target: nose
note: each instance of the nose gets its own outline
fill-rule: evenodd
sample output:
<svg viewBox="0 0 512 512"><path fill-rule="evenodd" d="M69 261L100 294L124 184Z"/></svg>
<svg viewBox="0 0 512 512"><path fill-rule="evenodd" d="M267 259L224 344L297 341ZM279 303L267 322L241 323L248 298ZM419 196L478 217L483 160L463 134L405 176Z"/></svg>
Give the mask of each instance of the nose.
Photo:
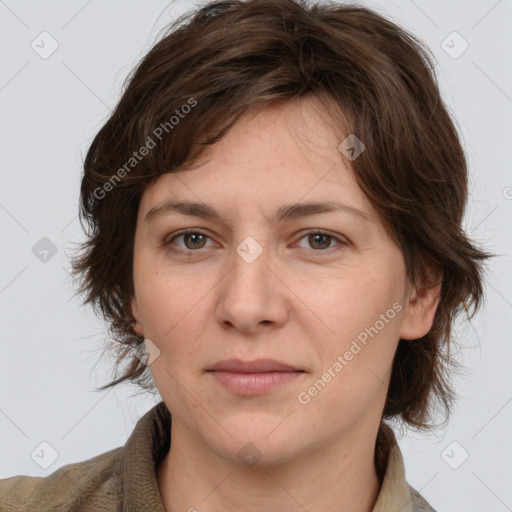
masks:
<svg viewBox="0 0 512 512"><path fill-rule="evenodd" d="M260 332L267 332L279 328L286 322L291 302L291 294L280 277L278 267L270 255L268 250L264 249L254 261L247 260L234 251L230 262L231 266L217 288L218 300L216 311L217 320L224 329L237 330L253 336Z"/></svg>

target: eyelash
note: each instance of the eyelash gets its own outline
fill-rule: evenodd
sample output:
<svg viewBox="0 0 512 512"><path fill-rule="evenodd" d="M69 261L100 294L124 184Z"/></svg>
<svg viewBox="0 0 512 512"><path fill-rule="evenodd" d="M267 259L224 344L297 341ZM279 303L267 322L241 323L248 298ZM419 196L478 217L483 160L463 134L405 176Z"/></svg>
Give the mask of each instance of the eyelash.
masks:
<svg viewBox="0 0 512 512"><path fill-rule="evenodd" d="M177 238L189 234L200 234L210 239L209 235L200 229L192 228L188 228L173 234L173 236L164 240L162 246L167 247L174 252L180 252L186 254L199 253L203 248L195 250L178 248L171 248L172 242ZM312 229L305 232L304 233L299 240L301 240L306 237L313 234L317 234L326 236L332 240L338 242L338 246L342 247L348 245L345 241L333 235L329 232L315 229ZM311 249L311 251L318 253L324 253L334 249L336 246L332 247L329 247L325 249ZM309 249L300 248L307 251Z"/></svg>

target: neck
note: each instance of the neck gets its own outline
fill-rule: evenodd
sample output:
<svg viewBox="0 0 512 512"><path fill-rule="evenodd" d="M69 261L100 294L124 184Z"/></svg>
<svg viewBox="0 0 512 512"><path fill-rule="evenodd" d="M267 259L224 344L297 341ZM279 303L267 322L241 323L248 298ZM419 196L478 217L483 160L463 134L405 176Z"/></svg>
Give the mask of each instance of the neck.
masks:
<svg viewBox="0 0 512 512"><path fill-rule="evenodd" d="M166 512L187 511L215 512L226 510L282 512L302 510L314 510L318 512L331 512L335 510L350 510L354 512L371 512L377 499L381 485L374 464L374 450L378 427L361 427L336 439L313 451L285 463L265 466L244 467L232 461L217 456L196 440L184 426L173 421L171 431L171 448L157 470L158 484Z"/></svg>

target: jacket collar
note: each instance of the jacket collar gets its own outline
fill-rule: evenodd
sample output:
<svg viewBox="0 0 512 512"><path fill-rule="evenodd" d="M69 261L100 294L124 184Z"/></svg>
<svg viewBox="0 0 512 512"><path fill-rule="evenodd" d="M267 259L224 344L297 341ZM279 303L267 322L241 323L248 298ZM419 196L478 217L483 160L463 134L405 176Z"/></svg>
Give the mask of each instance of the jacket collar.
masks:
<svg viewBox="0 0 512 512"><path fill-rule="evenodd" d="M157 481L157 467L170 449L170 440L171 415L163 400L146 413L138 422L124 447L122 464L123 468L123 510L149 510L157 512L165 512ZM376 442L375 459L376 467L381 479L381 489L372 512L416 512L410 486L406 483L404 462L393 431L387 424L381 423Z"/></svg>
<svg viewBox="0 0 512 512"><path fill-rule="evenodd" d="M137 423L132 433L125 444L123 458L123 512L149 510L156 512L165 512L158 486L157 477L157 467L170 449L170 440L171 415L163 400L146 413Z"/></svg>

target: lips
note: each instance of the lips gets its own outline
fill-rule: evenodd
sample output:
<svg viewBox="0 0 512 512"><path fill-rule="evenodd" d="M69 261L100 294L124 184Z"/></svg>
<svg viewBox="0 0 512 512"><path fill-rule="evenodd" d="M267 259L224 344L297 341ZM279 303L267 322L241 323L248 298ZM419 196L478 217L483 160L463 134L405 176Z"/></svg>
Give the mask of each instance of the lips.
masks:
<svg viewBox="0 0 512 512"><path fill-rule="evenodd" d="M244 361L237 359L221 360L206 371L221 371L239 373L255 373L278 372L299 372L304 371L295 367L273 359L260 359L252 361Z"/></svg>
<svg viewBox="0 0 512 512"><path fill-rule="evenodd" d="M252 361L244 361L237 359L228 359L230 360L219 361L206 371L213 376L215 382L219 384L226 390L235 395L261 395L269 392L290 382L305 374L305 371L288 364L272 359L260 359Z"/></svg>

